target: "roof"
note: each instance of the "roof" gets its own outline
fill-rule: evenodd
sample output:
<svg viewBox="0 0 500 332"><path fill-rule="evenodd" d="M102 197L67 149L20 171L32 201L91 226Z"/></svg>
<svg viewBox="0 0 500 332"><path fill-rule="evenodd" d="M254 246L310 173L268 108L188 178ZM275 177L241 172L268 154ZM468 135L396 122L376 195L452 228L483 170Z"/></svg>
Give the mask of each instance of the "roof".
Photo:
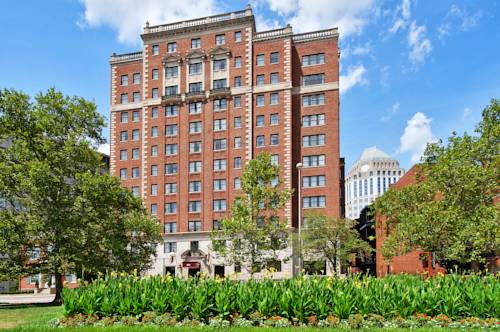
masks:
<svg viewBox="0 0 500 332"><path fill-rule="evenodd" d="M373 146L365 149L358 160L357 159L356 163L366 162L374 160L394 160L389 155L375 146Z"/></svg>

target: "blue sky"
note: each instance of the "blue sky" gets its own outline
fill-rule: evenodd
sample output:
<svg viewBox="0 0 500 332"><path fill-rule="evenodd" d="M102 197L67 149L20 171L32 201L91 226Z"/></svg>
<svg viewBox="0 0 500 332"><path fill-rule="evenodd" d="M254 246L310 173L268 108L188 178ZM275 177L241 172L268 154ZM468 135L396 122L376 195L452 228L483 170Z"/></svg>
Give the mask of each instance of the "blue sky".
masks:
<svg viewBox="0 0 500 332"><path fill-rule="evenodd" d="M253 0L252 4L257 20L258 30L274 28L291 23L295 32L299 32L338 26L341 34L341 152L350 166L367 146L377 145L400 161L403 167L408 168L417 160L427 141L446 137L453 131L471 131L480 118L482 109L493 97L500 98L500 2L484 0L472 1L442 0L438 1L408 0L385 1L367 0ZM95 0L13 1L0 1L0 88L16 88L32 94L53 86L67 94L79 95L95 101L101 114L108 116L110 83L108 58L110 54L139 50L141 46L138 34L146 19L155 24L245 8L247 1L212 0Z"/></svg>

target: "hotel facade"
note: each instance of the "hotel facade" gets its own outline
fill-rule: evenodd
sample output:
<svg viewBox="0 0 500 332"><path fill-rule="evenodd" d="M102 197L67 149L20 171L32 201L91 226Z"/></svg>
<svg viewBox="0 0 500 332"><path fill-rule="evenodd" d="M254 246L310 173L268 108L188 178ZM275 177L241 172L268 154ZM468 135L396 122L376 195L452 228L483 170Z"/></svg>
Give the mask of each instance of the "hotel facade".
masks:
<svg viewBox="0 0 500 332"><path fill-rule="evenodd" d="M248 7L241 11L157 26L146 24L142 35L143 47L139 52L111 55L111 112L110 117L111 173L119 177L123 185L142 198L151 214L160 220L164 240L150 274L172 274L184 276L202 272L212 275L246 274L246 269L238 264L227 266L210 248L210 233L229 212L235 198L241 194L241 177L246 163L265 150L281 168L280 176L284 187L294 190L294 195L279 214L289 222L290 229L296 229L299 221L299 181L302 217L309 210L317 210L328 215L338 217L343 209L341 202L343 188L339 152L339 69L338 30L333 29L297 34L290 27L257 33L252 9ZM283 253L283 260L274 265L276 277L292 276L293 260L286 260L287 253Z"/></svg>

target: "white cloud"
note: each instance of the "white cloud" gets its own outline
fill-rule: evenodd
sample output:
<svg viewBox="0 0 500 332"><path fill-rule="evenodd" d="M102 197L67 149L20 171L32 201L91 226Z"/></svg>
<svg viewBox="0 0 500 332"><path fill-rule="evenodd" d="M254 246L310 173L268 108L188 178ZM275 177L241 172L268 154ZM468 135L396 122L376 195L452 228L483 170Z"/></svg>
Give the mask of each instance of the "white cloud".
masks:
<svg viewBox="0 0 500 332"><path fill-rule="evenodd" d="M284 16L288 16L298 8L298 0L274 0L270 1L267 1L268 5L271 10L276 12L280 15Z"/></svg>
<svg viewBox="0 0 500 332"><path fill-rule="evenodd" d="M256 23L256 27L257 31L263 31L276 29L282 27L282 26L278 20L274 20L268 19L258 14L255 17Z"/></svg>
<svg viewBox="0 0 500 332"><path fill-rule="evenodd" d="M465 109L464 107L463 113L463 117L464 119L468 118L471 113L471 109L467 107Z"/></svg>
<svg viewBox="0 0 500 332"><path fill-rule="evenodd" d="M454 4L450 8L442 23L437 30L439 39L441 39L450 34L453 29L464 31L467 31L477 26L483 14L481 9L474 13L469 13L465 8L461 8Z"/></svg>
<svg viewBox="0 0 500 332"><path fill-rule="evenodd" d="M400 102L398 101L392 105L392 107L381 117L381 121L386 122L387 122L392 119L393 116L399 111L400 107Z"/></svg>
<svg viewBox="0 0 500 332"><path fill-rule="evenodd" d="M346 93L348 90L357 85L366 85L369 81L365 78L366 68L362 65L358 65L353 67L349 67L348 70L347 75L340 75L339 80L340 80L339 87L341 94Z"/></svg>
<svg viewBox="0 0 500 332"><path fill-rule="evenodd" d="M140 42L139 36L146 21L149 21L152 25L178 21L182 20L210 15L217 11L215 0L184 0L180 1L170 0L80 0L85 7L85 11L82 18L78 23L81 27L88 26L93 27L104 26L108 26L118 32L118 40L123 43L134 44Z"/></svg>
<svg viewBox="0 0 500 332"><path fill-rule="evenodd" d="M411 153L411 161L415 163L419 161L425 150L427 143L435 141L431 126L432 119L428 118L424 113L416 112L410 120L408 120L403 134L400 139L399 153L403 153L407 152Z"/></svg>
<svg viewBox="0 0 500 332"><path fill-rule="evenodd" d="M411 4L410 0L402 0L401 4L394 9L394 15L396 18L394 22L392 27L389 30L390 33L395 33L406 28L408 26L410 18L411 18Z"/></svg>
<svg viewBox="0 0 500 332"><path fill-rule="evenodd" d="M390 75L389 74L390 66L387 65L380 68L380 83L383 87L387 87L390 85L389 80Z"/></svg>
<svg viewBox="0 0 500 332"><path fill-rule="evenodd" d="M100 145L98 148L98 152L105 154L109 156L110 154L110 144L108 143L107 143Z"/></svg>
<svg viewBox="0 0 500 332"><path fill-rule="evenodd" d="M432 44L429 38L426 37L426 26L422 25L418 26L415 21L412 21L409 30L407 40L410 47L409 59L415 64L423 62L432 50Z"/></svg>

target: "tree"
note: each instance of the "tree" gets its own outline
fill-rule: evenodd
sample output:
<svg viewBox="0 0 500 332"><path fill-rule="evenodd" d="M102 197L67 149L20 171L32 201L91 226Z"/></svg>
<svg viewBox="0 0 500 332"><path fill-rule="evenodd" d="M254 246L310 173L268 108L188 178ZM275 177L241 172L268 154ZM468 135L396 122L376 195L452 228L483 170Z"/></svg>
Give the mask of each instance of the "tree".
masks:
<svg viewBox="0 0 500 332"><path fill-rule="evenodd" d="M497 201L500 187L500 100L492 100L492 104L484 109L482 121L476 126L474 137L466 133L462 136L453 133L445 146L441 141L428 145L418 169L417 180L415 184L399 189L390 189L374 203L377 213L386 216L388 233L383 249L384 257L389 258L418 249L433 253L437 261L444 265L451 260L462 264L483 262L487 256L500 255L500 206Z"/></svg>
<svg viewBox="0 0 500 332"><path fill-rule="evenodd" d="M55 275L56 302L61 302L62 275L86 270L91 275L108 270L143 270L150 263L159 234L159 227L156 221L147 216L139 198L135 198L127 189L120 188L118 179L102 173L102 156L94 150L95 146L104 142L102 131L105 121L96 111L95 104L78 97L68 97L50 88L46 93L39 93L32 102L26 94L12 90L0 90L0 195L7 203L7 208L0 211L0 252L5 256L0 261L0 276L14 278L39 273Z"/></svg>
<svg viewBox="0 0 500 332"><path fill-rule="evenodd" d="M279 212L290 198L291 190L283 188L279 177L280 167L273 164L269 153L264 152L260 154L246 165L241 180L243 195L235 200L231 208L231 215L221 221L220 228L213 231L211 236L213 249L231 264L238 263L246 266L247 270L252 274L258 271L267 262L277 259L278 253L287 247L289 232L287 225L287 221L279 217Z"/></svg>
<svg viewBox="0 0 500 332"><path fill-rule="evenodd" d="M307 222L302 233L303 241L303 249L304 257L314 260L322 259L328 261L336 272L339 273L338 264L348 264L357 258L366 258L370 256L372 249L368 242L360 239L359 234L355 227L357 222L353 220L335 218L317 213L310 213L306 215Z"/></svg>

